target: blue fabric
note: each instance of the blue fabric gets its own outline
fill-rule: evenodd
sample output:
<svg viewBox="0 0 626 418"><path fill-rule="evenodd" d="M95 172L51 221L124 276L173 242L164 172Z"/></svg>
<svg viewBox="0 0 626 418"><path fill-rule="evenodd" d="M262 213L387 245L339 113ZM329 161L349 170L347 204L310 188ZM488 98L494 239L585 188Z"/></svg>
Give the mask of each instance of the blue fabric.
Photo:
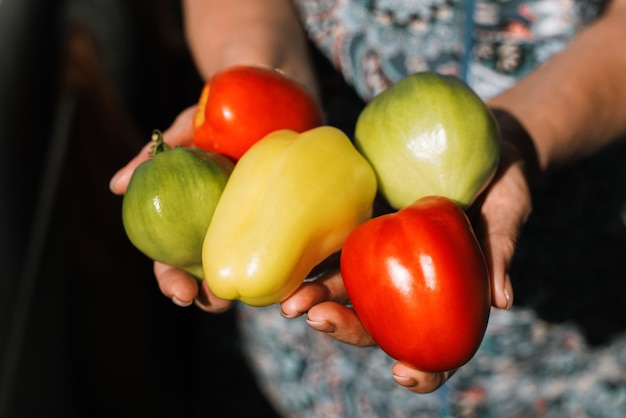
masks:
<svg viewBox="0 0 626 418"><path fill-rule="evenodd" d="M249 360L257 371L260 386L285 417L303 418L436 417L527 418L616 417L626 416L626 336L622 335L597 348L589 346L578 328L570 323L552 324L540 319L530 308L515 307L512 311L493 310L485 338L476 356L435 393L416 395L395 384L391 376L392 359L376 348L360 348L340 343L309 328L303 318L288 320L281 317L278 306L254 308L239 304L240 324ZM403 77L416 71L429 70L460 76L485 99L498 94L564 48L578 31L599 15L603 1L506 0L295 0L295 4L311 38L363 99L368 100Z"/></svg>
<svg viewBox="0 0 626 418"><path fill-rule="evenodd" d="M407 75L419 71L428 70L461 76L484 98L491 97L509 86L565 47L573 35L597 16L604 2L600 0L557 1L551 0L294 0L296 7L312 40L341 72L361 97L367 100Z"/></svg>

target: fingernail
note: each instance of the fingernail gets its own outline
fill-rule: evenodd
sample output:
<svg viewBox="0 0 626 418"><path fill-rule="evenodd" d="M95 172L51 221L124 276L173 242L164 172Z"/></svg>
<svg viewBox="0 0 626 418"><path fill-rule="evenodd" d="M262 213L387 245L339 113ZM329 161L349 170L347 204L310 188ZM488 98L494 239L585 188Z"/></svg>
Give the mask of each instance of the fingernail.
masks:
<svg viewBox="0 0 626 418"><path fill-rule="evenodd" d="M403 376L399 376L394 374L393 377L394 381L398 384L405 387L412 387L416 386L417 382L412 378Z"/></svg>
<svg viewBox="0 0 626 418"><path fill-rule="evenodd" d="M280 309L280 315L287 319L293 319L298 317L302 315L303 314L298 312L290 314L289 314Z"/></svg>
<svg viewBox="0 0 626 418"><path fill-rule="evenodd" d="M331 333L335 331L336 329L335 325L327 321L314 321L307 319L306 321L308 325L320 332Z"/></svg>
<svg viewBox="0 0 626 418"><path fill-rule="evenodd" d="M184 302L180 300L174 296L171 299L173 303L181 307L186 307L190 306L193 302L192 301L186 302Z"/></svg>
<svg viewBox="0 0 626 418"><path fill-rule="evenodd" d="M506 287L504 289L504 294L507 302L506 305L505 309L508 310L510 309L511 302L509 293Z"/></svg>

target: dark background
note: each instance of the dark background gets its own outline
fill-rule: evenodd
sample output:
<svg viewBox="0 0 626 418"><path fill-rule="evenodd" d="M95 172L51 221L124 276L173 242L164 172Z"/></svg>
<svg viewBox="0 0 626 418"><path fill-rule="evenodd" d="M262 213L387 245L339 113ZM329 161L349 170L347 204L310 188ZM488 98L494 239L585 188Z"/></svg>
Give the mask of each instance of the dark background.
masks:
<svg viewBox="0 0 626 418"><path fill-rule="evenodd" d="M2 272L0 279L0 417L177 417L212 416L226 404L231 417L271 417L273 412L260 394L241 356L232 312L224 315L207 315L196 308L178 308L158 291L149 261L130 245L121 226L121 199L108 191L109 178L147 142L153 129L166 129L180 111L196 101L202 84L193 67L182 37L178 2L157 0L79 1L3 0L0 4L0 107L2 191L0 225Z"/></svg>
<svg viewBox="0 0 626 418"><path fill-rule="evenodd" d="M178 308L159 292L149 261L130 245L121 226L121 198L108 192L110 176L138 152L154 128L165 129L182 109L195 102L202 84L194 69L181 33L179 2L167 0L70 1L6 0L0 1L0 229L2 272L0 276L0 418L41 417L181 417L210 416L224 404L232 417L270 417L275 414L264 399L240 353L234 314L208 315L194 308ZM626 145L620 144L592 159L586 159L551 174L535 188L535 211L521 238L513 269L516 303L533 306L542 317L554 322L575 321L592 344L602 344L626 325L625 269L626 263L626 163ZM316 58L330 123L350 133L362 104L321 57Z"/></svg>

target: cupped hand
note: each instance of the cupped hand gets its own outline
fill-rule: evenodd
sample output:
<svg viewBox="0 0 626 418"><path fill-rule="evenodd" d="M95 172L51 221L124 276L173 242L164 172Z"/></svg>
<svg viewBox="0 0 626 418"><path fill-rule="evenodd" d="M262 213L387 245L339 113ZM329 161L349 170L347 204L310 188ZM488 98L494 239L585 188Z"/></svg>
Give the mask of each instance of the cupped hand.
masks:
<svg viewBox="0 0 626 418"><path fill-rule="evenodd" d="M531 212L531 198L528 182L529 162L520 150L516 138L508 137L514 133L503 129L502 155L498 172L489 187L470 210L469 214L484 251L491 277L492 305L497 308L509 309L513 302L513 290L508 271L514 254L515 246L520 230ZM325 333L339 341L358 346L374 346L375 342L364 328L355 312L350 308L348 298L339 272L335 270L322 276L316 280L304 283L299 289L281 304L281 314L287 318L294 318L306 313L306 321L312 328ZM392 368L393 377L396 383L416 393L426 393L434 391L442 385L454 374L455 370L439 373L425 373L405 363L396 362Z"/></svg>
<svg viewBox="0 0 626 418"><path fill-rule="evenodd" d="M528 166L514 140L508 141L505 129L500 168L490 186L470 210L470 214L487 259L491 277L493 307L509 309L513 301L513 292L508 270L513 256L518 235L531 210L531 199L527 180ZM348 298L338 269L330 270L315 280L306 282L288 298L281 303L281 312L285 318L295 318L306 314L306 321L313 329L325 333L339 341L356 346L375 346L375 342L364 328L355 312L350 308ZM228 309L233 303L214 296L204 282L179 269L155 261L154 270L161 292L179 305L186 306L193 304L208 312L220 312ZM436 373L423 372L405 363L396 362L392 368L393 379L400 385L416 393L426 393L434 391L446 382L455 371ZM164 133L165 141L171 146L188 146L192 144L194 106L184 111ZM149 157L150 142L127 165L118 171L111 181L110 188L116 195L124 193L134 169Z"/></svg>
<svg viewBox="0 0 626 418"><path fill-rule="evenodd" d="M304 283L301 287L288 298L281 303L281 312L284 317L291 319L306 314L306 321L313 329L327 334L331 337L341 342L357 346L376 346L375 342L363 326L355 312L350 307L341 276L337 270L328 273L313 281ZM392 375L396 383L416 393L426 393L434 391L442 385L454 372L431 373L423 372L405 363L396 362L392 368Z"/></svg>
<svg viewBox="0 0 626 418"><path fill-rule="evenodd" d="M154 262L154 273L161 291L166 297L171 298L173 302L180 306L188 306L194 303L203 310L214 313L226 311L233 303L219 298L212 293L204 281L200 281L184 271L162 263ZM197 106L191 106L182 112L168 129L163 132L164 141L171 147L178 146L191 146L193 141L193 119L196 112ZM114 175L110 182L110 188L112 192L119 195L124 194L134 170L143 162L150 158L150 149L153 143L149 142L140 150L138 154Z"/></svg>

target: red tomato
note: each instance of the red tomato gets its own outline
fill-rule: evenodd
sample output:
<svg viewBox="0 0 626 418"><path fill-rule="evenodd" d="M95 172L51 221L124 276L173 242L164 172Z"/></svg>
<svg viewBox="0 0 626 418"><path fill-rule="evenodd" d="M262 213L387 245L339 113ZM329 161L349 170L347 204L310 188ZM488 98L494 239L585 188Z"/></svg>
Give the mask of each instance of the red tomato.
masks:
<svg viewBox="0 0 626 418"><path fill-rule="evenodd" d="M196 147L226 155L237 160L255 143L268 134L280 129L290 129L298 132L302 132L321 125L323 121L322 113L316 101L303 86L277 71L266 68L247 66L237 66L215 74L205 85L200 97L194 123L194 143Z"/></svg>
<svg viewBox="0 0 626 418"><path fill-rule="evenodd" d="M366 329L381 348L394 359L408 363L425 372L438 372L456 369L470 360L478 348L484 335L490 313L490 281L485 259L468 218L460 207L447 198L429 195L396 212L371 219L358 226L347 238L341 254L341 271L347 292L356 312Z"/></svg>

